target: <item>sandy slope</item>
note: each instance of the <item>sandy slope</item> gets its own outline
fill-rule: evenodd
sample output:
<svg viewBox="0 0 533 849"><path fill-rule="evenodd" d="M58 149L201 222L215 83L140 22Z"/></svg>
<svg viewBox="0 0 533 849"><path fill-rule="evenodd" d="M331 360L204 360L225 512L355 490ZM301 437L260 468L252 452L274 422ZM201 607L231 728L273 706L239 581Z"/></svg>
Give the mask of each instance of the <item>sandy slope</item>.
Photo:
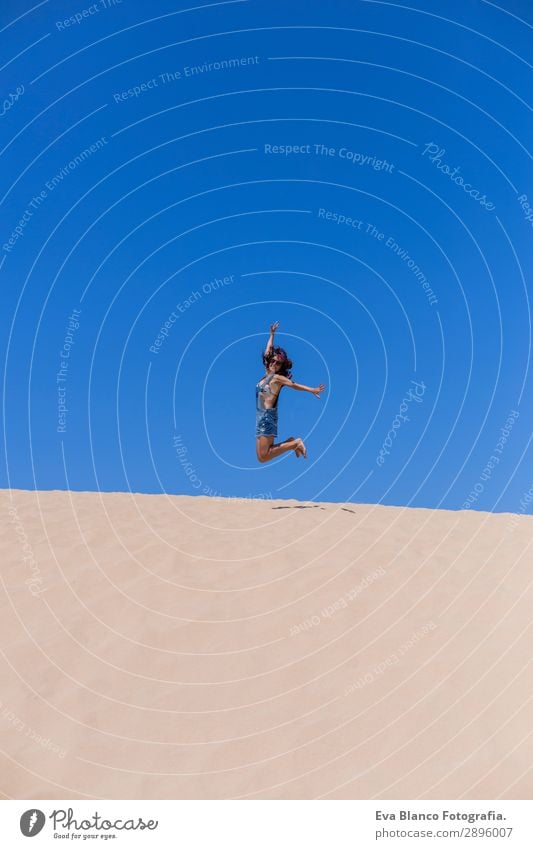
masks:
<svg viewBox="0 0 533 849"><path fill-rule="evenodd" d="M533 518L475 512L435 511L352 504L343 505L98 493L1 491L1 598L0 791L8 797L29 798L480 798L530 798L533 791L532 560Z"/></svg>

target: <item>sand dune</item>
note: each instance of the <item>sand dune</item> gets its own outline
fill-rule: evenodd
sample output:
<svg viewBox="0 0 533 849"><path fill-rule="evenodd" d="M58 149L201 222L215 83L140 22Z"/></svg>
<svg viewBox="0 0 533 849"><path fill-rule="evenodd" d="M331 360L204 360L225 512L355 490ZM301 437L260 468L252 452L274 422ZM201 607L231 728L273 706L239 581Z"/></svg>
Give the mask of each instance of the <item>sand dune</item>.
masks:
<svg viewBox="0 0 533 849"><path fill-rule="evenodd" d="M0 793L13 798L398 798L459 799L531 798L533 792L531 558L533 517L373 506L76 492L30 492L1 491L1 691L0 724L2 743Z"/></svg>

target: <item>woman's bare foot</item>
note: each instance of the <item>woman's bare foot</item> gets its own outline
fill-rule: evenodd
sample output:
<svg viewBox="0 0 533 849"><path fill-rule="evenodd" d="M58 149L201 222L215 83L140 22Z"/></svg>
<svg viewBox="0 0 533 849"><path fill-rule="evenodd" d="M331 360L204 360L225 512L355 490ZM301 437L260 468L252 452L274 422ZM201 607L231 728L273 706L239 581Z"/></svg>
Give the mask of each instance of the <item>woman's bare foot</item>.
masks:
<svg viewBox="0 0 533 849"><path fill-rule="evenodd" d="M305 445L302 439L298 437L297 444L294 449L297 457L304 456L302 457L306 458L307 453Z"/></svg>
<svg viewBox="0 0 533 849"><path fill-rule="evenodd" d="M297 458L302 454L300 443L302 441L298 438L293 437L295 436L291 436L284 440L284 442L292 442L296 441L297 443L293 449Z"/></svg>
<svg viewBox="0 0 533 849"><path fill-rule="evenodd" d="M299 457L302 452L299 443L301 440L298 439L293 436L289 436L284 440L282 444L296 441L297 443L295 447L293 449L296 455L296 457Z"/></svg>

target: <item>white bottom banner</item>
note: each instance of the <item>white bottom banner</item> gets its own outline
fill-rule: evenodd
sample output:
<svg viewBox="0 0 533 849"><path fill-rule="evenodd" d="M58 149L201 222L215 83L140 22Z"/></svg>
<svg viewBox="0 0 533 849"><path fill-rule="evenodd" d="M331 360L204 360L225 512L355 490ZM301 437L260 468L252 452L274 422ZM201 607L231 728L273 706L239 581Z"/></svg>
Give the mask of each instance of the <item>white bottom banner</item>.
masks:
<svg viewBox="0 0 533 849"><path fill-rule="evenodd" d="M119 800L109 801L8 800L0 804L2 847L28 846L28 839L36 838L35 847L59 846L64 841L101 846L103 842L121 849L129 847L185 847L191 849L230 846L234 849L284 849L288 847L311 849L363 849L370 846L419 848L456 847L516 847L522 849L533 847L533 804L528 801L374 801L364 800L342 801L218 801Z"/></svg>

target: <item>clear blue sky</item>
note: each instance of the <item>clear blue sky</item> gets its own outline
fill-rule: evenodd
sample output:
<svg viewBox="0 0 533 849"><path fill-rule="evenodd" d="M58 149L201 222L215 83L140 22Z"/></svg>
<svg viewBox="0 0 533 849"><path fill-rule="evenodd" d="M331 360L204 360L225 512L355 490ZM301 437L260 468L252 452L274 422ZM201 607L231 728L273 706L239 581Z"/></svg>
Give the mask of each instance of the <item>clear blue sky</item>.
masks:
<svg viewBox="0 0 533 849"><path fill-rule="evenodd" d="M1 351L3 364L3 439L0 486L13 488L136 491L362 502L518 512L531 484L531 273L533 222L531 143L531 4L525 0L444 4L419 0L405 6L384 2L237 2L194 4L133 0L30 3L6 0L0 13L5 101L1 110ZM260 355L271 321L280 320L279 341L293 357L295 381L329 386L322 399L284 389L280 401L280 436L301 435L308 441L308 461L291 456L260 466L255 458L255 383L263 373Z"/></svg>

